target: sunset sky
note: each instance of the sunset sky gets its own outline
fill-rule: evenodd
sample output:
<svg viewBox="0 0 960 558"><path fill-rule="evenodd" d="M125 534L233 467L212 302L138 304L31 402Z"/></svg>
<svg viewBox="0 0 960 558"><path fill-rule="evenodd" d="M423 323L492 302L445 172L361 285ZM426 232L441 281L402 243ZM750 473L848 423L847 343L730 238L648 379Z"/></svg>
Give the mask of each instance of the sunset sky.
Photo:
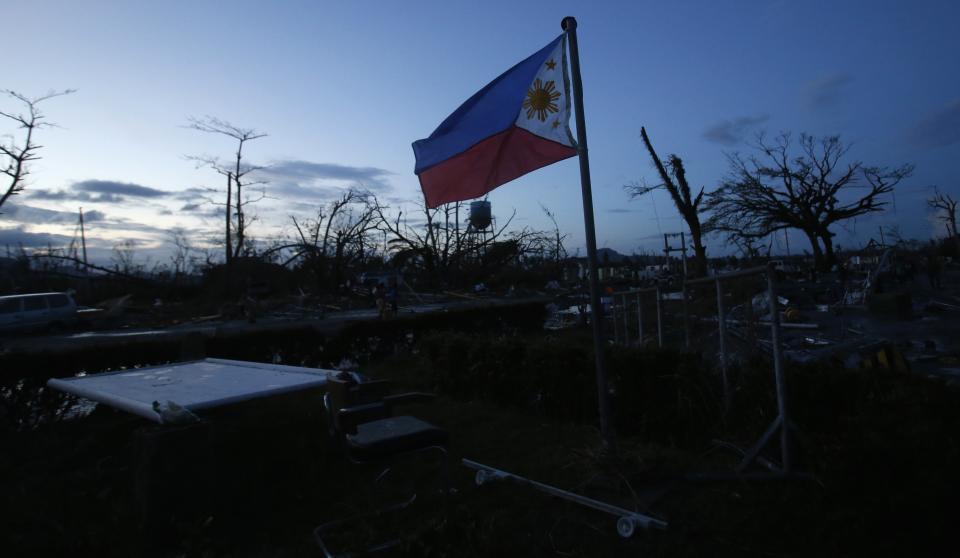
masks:
<svg viewBox="0 0 960 558"><path fill-rule="evenodd" d="M2 7L6 48L0 87L32 96L69 88L77 92L42 104L43 112L60 127L41 130L38 141L43 147L25 192L4 205L0 219L0 245L66 246L73 235L78 207L85 208L91 253L104 260L118 241L136 240L139 258L164 259L171 228L184 227L199 243L221 228L215 207L202 199L201 188L223 189L222 177L187 160L190 155L230 156L235 146L225 139L186 129L188 117L214 116L269 135L248 145L249 162L265 166L268 199L256 206L251 234L260 240L286 235L291 215L308 216L351 185L362 185L395 207L420 197L411 143L426 136L462 102L488 82L559 35L562 16L577 17L599 244L626 253L658 250L664 232L680 231L682 223L665 192L630 201L622 186L636 180L658 181L638 135L644 125L661 155L680 154L692 183L712 191L727 172L726 154L750 149L744 142L758 131L834 134L853 144L849 158L874 165L916 164L916 173L899 187L886 212L860 219L836 230L841 247L861 246L883 225L899 224L906 238L944 234L923 203L934 187L960 196L960 74L958 70L960 4L941 1L856 1L500 2L415 1L127 2L7 0ZM502 186L489 196L495 215L504 220L516 209L515 226L547 227L540 203L556 213L571 252L584 248L578 162L571 158ZM725 240L711 237L706 244L712 255L728 253ZM789 240L794 254L806 246L797 235ZM7 122L0 122L0 135L16 132ZM17 108L7 99L1 99L1 110Z"/></svg>

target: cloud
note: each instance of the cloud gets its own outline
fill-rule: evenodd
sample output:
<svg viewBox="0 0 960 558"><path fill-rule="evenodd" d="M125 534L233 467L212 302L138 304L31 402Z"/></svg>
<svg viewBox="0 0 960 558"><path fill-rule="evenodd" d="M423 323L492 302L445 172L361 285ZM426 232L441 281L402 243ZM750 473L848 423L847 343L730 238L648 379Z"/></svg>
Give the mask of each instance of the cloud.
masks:
<svg viewBox="0 0 960 558"><path fill-rule="evenodd" d="M705 130L703 135L707 140L725 145L734 145L742 141L751 129L769 120L769 115L764 115L754 116L743 116L737 117L732 120L725 120L711 126Z"/></svg>
<svg viewBox="0 0 960 558"><path fill-rule="evenodd" d="M839 99L846 85L852 81L852 76L845 73L830 74L809 82L805 86L805 101L808 106L815 109L820 109L827 108L834 105Z"/></svg>
<svg viewBox="0 0 960 558"><path fill-rule="evenodd" d="M78 212L53 210L25 205L14 205L8 204L3 207L3 214L0 218L0 223L9 223L29 227L35 225L58 225L62 226L61 230L72 230L78 225L79 217ZM167 233L167 228L159 227L132 219L110 215L98 210L86 210L84 214L88 237L106 231L130 233L138 233L148 235L163 235Z"/></svg>
<svg viewBox="0 0 960 558"><path fill-rule="evenodd" d="M52 190L42 190L34 189L28 191L28 196L33 199L56 201L76 201L114 203L123 202L125 197L148 198L160 198L168 196L172 193L136 184L103 180L86 180L74 183L68 189Z"/></svg>
<svg viewBox="0 0 960 558"><path fill-rule="evenodd" d="M70 201L93 202L100 202L113 203L122 202L123 198L114 194L91 194L87 192L73 192L66 190L40 190L35 189L28 191L27 196L31 199L54 201Z"/></svg>
<svg viewBox="0 0 960 558"><path fill-rule="evenodd" d="M909 138L917 145L923 147L942 147L960 142L960 97L936 111L928 115L918 122L909 133Z"/></svg>
<svg viewBox="0 0 960 558"><path fill-rule="evenodd" d="M43 232L39 233L28 232L22 227L10 228L0 229L0 245L16 246L21 245L25 247L32 248L51 246L62 246L68 244L72 239L67 236Z"/></svg>
<svg viewBox="0 0 960 558"><path fill-rule="evenodd" d="M199 199L206 199L212 194L218 191L212 188L194 187L190 187L190 188L172 193L174 199L182 201L193 202Z"/></svg>
<svg viewBox="0 0 960 558"><path fill-rule="evenodd" d="M155 198L168 196L169 192L131 183L102 180L86 180L72 184L72 188L77 191L110 195L119 195L133 197Z"/></svg>
<svg viewBox="0 0 960 558"><path fill-rule="evenodd" d="M78 212L53 210L20 204L5 204L1 211L3 215L0 219L28 224L66 224L78 222L79 217ZM85 222L101 221L105 219L105 215L102 211L92 210L84 213Z"/></svg>
<svg viewBox="0 0 960 558"><path fill-rule="evenodd" d="M211 218L222 219L225 217L225 208L222 206L215 206L207 204L187 204L179 211L182 213L189 213L194 216L201 219L207 219Z"/></svg>
<svg viewBox="0 0 960 558"><path fill-rule="evenodd" d="M331 199L340 195L346 187L360 186L371 191L388 191L391 187L387 179L395 173L376 167L363 167L343 165L331 163L320 163L298 160L284 160L274 162L268 166L253 173L257 180L262 180L270 183L269 190L273 196L301 199Z"/></svg>

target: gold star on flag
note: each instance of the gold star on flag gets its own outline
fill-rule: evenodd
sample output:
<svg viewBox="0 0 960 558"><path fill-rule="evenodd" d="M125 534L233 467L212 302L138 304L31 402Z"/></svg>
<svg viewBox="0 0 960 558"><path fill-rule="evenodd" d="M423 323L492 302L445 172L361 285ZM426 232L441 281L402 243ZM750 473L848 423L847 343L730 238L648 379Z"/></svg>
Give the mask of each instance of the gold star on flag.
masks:
<svg viewBox="0 0 960 558"><path fill-rule="evenodd" d="M546 64L549 70L554 70L556 65L556 62L552 59L546 62Z"/></svg>
<svg viewBox="0 0 960 558"><path fill-rule="evenodd" d="M552 127L555 129L559 127L560 125L560 124L559 120L555 120L552 124Z"/></svg>

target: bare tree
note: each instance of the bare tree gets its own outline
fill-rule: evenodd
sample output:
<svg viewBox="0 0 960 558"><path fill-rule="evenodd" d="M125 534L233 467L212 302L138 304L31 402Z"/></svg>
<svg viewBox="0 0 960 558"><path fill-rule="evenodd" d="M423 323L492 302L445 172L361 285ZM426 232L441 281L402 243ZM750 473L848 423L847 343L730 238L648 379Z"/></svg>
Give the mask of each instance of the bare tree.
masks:
<svg viewBox="0 0 960 558"><path fill-rule="evenodd" d="M545 215L549 218L553 226L552 237L552 245L550 251L552 260L556 263L563 261L568 255L563 243L567 235L561 234L555 214L548 209L548 207L541 203L540 206Z"/></svg>
<svg viewBox="0 0 960 558"><path fill-rule="evenodd" d="M378 229L389 238L387 242L395 262L418 262L427 273L449 281L453 273L458 271L466 258L477 256L495 244L511 223L515 215L515 211L504 224L476 242L468 242L466 228L457 227L458 217L461 206L459 202L443 204L431 210L423 199L419 208L422 213L422 219L418 216L414 224L410 224L402 210L392 215L389 208L374 200Z"/></svg>
<svg viewBox="0 0 960 558"><path fill-rule="evenodd" d="M264 255L288 253L282 264L287 265L299 261L314 272L320 282L329 275L335 285L341 283L345 272L350 265L365 258L375 241L371 233L376 230L375 203L371 194L351 188L340 197L318 211L316 217L302 221L291 215L291 220L297 235L293 242L283 242L269 249Z"/></svg>
<svg viewBox="0 0 960 558"><path fill-rule="evenodd" d="M40 158L36 152L43 146L36 143L35 134L38 129L54 125L45 121L45 115L40 111L39 104L52 98L76 92L69 89L31 98L11 90L0 90L4 94L22 105L21 112L8 112L0 110L0 116L13 122L16 128L22 131L23 137L22 142L18 143L14 134L10 134L0 142L0 172L6 176L7 183L0 200L0 209L10 197L19 193L25 188L25 179L30 173L29 163Z"/></svg>
<svg viewBox="0 0 960 558"><path fill-rule="evenodd" d="M949 237L954 238L958 237L957 224L956 220L958 205L958 200L954 199L951 195L940 192L938 188L934 186L934 195L926 201L928 206L938 212L937 218L945 223Z"/></svg>
<svg viewBox="0 0 960 558"><path fill-rule="evenodd" d="M233 161L229 163L221 163L218 158L205 156L189 158L200 165L209 167L227 178L227 185L225 209L225 253L227 265L234 258L246 253L246 228L248 224L245 213L245 206L265 198L265 194L262 190L258 198L243 197L243 191L245 187L262 184L262 181L249 181L245 179L249 174L262 168L243 163L243 150L246 143L267 136L253 129L242 128L214 117L207 116L201 119L193 117L188 118L188 128L207 133L217 134L229 137L237 142L237 147Z"/></svg>
<svg viewBox="0 0 960 558"><path fill-rule="evenodd" d="M170 258L176 280L188 272L192 264L191 252L194 251L184 228L177 227L169 231L169 241L173 246L173 251Z"/></svg>
<svg viewBox="0 0 960 558"><path fill-rule="evenodd" d="M843 165L842 161L850 149L835 135L818 139L802 133L799 142L800 155L794 155L790 133L782 133L770 144L760 133L753 145L758 154L744 158L737 154L727 155L731 172L720 188L709 194L705 209L713 212L707 224L712 229L739 236L762 238L778 230L793 228L801 230L809 239L817 267L825 270L836 262L831 226L853 217L883 210L887 202L884 198L898 183L912 174L913 166L908 164L895 168L866 166L858 161ZM859 188L865 188L865 193L852 193Z"/></svg>
<svg viewBox="0 0 960 558"><path fill-rule="evenodd" d="M703 186L695 196L686 178L684 165L680 157L675 154L669 155L665 166L654 149L645 129L641 127L641 136L662 182L652 186L644 182L629 184L624 187L633 200L656 189L665 189L670 195L675 205L689 228L694 249L694 265L693 276L700 276L706 273L707 268L706 249L703 243L702 236L710 229L702 224L700 218L701 203L704 198L704 190Z"/></svg>
<svg viewBox="0 0 960 558"><path fill-rule="evenodd" d="M113 262L115 270L120 273L126 275L136 275L139 270L134 263L135 255L136 242L132 240L126 240L115 245L112 250L111 261Z"/></svg>

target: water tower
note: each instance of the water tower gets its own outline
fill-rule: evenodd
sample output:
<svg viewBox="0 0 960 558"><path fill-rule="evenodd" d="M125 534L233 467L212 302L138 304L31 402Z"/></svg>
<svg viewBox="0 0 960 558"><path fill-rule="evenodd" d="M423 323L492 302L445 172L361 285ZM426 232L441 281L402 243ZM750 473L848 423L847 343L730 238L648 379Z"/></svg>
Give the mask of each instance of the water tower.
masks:
<svg viewBox="0 0 960 558"><path fill-rule="evenodd" d="M492 212L490 202L486 200L472 201L469 207L470 214L468 220L469 226L467 231L483 231L489 229L492 223Z"/></svg>
<svg viewBox="0 0 960 558"><path fill-rule="evenodd" d="M465 237L465 249L470 256L476 257L480 257L485 250L489 240L494 236L495 221L492 215L491 204L487 199L470 202L469 210L468 225Z"/></svg>

